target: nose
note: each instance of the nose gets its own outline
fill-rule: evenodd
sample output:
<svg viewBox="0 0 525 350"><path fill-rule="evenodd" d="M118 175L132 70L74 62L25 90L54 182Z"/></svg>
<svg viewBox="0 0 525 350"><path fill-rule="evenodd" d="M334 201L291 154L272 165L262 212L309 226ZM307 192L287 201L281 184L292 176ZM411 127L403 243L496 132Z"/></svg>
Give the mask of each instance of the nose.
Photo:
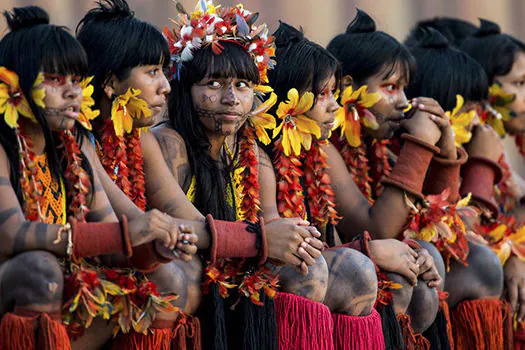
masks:
<svg viewBox="0 0 525 350"><path fill-rule="evenodd" d="M76 99L82 94L82 90L80 86L69 81L66 85L66 89L64 91L64 97L67 99L72 99L72 100Z"/></svg>
<svg viewBox="0 0 525 350"><path fill-rule="evenodd" d="M401 110L405 110L407 107L408 109L408 101L406 96L404 90L400 90L400 91L396 97L396 109Z"/></svg>
<svg viewBox="0 0 525 350"><path fill-rule="evenodd" d="M159 88L157 92L161 95L168 95L171 91L171 87L168 80L165 75L162 75L162 77L160 83Z"/></svg>
<svg viewBox="0 0 525 350"><path fill-rule="evenodd" d="M239 104L240 102L237 96L233 82L223 88L222 98L221 99L221 103L226 104L224 105L234 106Z"/></svg>
<svg viewBox="0 0 525 350"><path fill-rule="evenodd" d="M331 113L335 113L340 107L334 96L335 95L331 95L331 98L328 105L328 112Z"/></svg>

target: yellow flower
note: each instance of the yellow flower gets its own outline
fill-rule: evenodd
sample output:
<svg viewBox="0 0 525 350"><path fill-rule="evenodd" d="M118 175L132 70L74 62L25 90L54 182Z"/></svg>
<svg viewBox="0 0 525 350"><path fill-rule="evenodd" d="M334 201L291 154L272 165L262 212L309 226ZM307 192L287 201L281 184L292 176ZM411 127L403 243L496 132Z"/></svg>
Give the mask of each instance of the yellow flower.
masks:
<svg viewBox="0 0 525 350"><path fill-rule="evenodd" d="M45 88L43 87L37 88L43 83L44 79L44 76L42 72L40 72L37 77L34 83L32 93L32 97L36 105L42 108L45 108L44 100L45 96Z"/></svg>
<svg viewBox="0 0 525 350"><path fill-rule="evenodd" d="M255 93L266 94L274 91L272 87L267 85L259 84L254 86L254 91Z"/></svg>
<svg viewBox="0 0 525 350"><path fill-rule="evenodd" d="M17 128L19 115L21 115L35 122L36 120L27 100L24 95L20 87L18 75L16 73L9 70L4 67L0 67L0 114L4 114L4 118L7 124L12 128ZM39 92L37 97L40 97L43 93Z"/></svg>
<svg viewBox="0 0 525 350"><path fill-rule="evenodd" d="M494 83L489 89L489 98L491 106L500 114L501 118L497 118L506 121L511 119L512 113L509 108L509 105L516 99L516 95L512 93L506 93L498 83Z"/></svg>
<svg viewBox="0 0 525 350"><path fill-rule="evenodd" d="M276 126L276 122L274 117L270 114L266 113L277 101L277 95L272 92L269 98L254 109L250 114L248 121L252 127L254 127L256 134L258 138L264 145L268 145L271 140L266 130L267 129L273 130Z"/></svg>
<svg viewBox="0 0 525 350"><path fill-rule="evenodd" d="M299 100L299 92L294 88L289 90L287 95L288 101L280 103L276 113L278 118L282 120L281 124L273 131L273 138L280 134L281 129L283 133L282 138L282 144L285 155L288 156L291 154L298 156L301 151L301 144L307 150L311 149L312 135L320 138L320 128L315 122L303 114L307 112L311 109L314 101L314 97L313 93L309 92L304 93Z"/></svg>
<svg viewBox="0 0 525 350"><path fill-rule="evenodd" d="M111 118L114 124L115 132L117 136L123 136L124 132L129 133L132 131L133 125L133 119L137 119L151 116L151 112L146 102L137 96L142 92L138 89L129 88L125 94L116 97L112 105Z"/></svg>
<svg viewBox="0 0 525 350"><path fill-rule="evenodd" d="M82 88L82 97L81 112L79 115L78 121L82 126L88 130L92 130L92 126L90 120L92 120L99 116L100 112L99 110L92 110L91 107L96 103L92 97L93 92L94 88L90 83L94 77L88 77L83 79L80 83L80 87Z"/></svg>
<svg viewBox="0 0 525 350"><path fill-rule="evenodd" d="M452 112L448 111L447 110L446 114L450 119L451 124L454 134L454 138L456 146L460 146L465 143L468 143L472 137L472 133L467 129L476 117L476 111L472 110L463 113L459 113L459 110L463 107L464 103L464 98L460 95L456 95L456 105Z"/></svg>
<svg viewBox="0 0 525 350"><path fill-rule="evenodd" d="M367 93L367 85L362 85L358 90L354 91L352 85L345 88L342 95L341 100L342 107L337 111L335 116L336 122L336 127L341 127L341 136L345 136L350 146L357 147L361 144L361 124L366 127L373 130L377 129L379 126L374 115L368 109L377 103L381 98L380 93Z"/></svg>

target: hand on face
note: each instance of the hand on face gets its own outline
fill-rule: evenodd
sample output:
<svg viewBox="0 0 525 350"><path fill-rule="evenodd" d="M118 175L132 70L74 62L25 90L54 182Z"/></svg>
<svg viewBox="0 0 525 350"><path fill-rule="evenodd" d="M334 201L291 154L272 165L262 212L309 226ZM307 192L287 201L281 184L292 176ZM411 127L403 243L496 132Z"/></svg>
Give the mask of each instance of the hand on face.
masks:
<svg viewBox="0 0 525 350"><path fill-rule="evenodd" d="M234 135L246 121L248 114L252 110L254 96L253 91L253 83L241 79L231 78L227 78L216 79L205 77L202 81L192 86L191 92L193 103L206 132L222 136Z"/></svg>
<svg viewBox="0 0 525 350"><path fill-rule="evenodd" d="M74 127L74 123L78 119L82 100L82 90L80 86L81 76L53 74L44 73L44 80L40 87L44 87L45 91L44 103L45 105L44 116L50 129L54 131L70 130Z"/></svg>
<svg viewBox="0 0 525 350"><path fill-rule="evenodd" d="M438 123L445 125L446 121L439 117L433 113L439 113L437 107L442 111L441 107L436 102L437 106L429 106L427 109L431 109L433 112L429 112L419 107L416 108L409 119L404 120L402 124L408 133L432 145L435 145L441 137L441 131ZM423 107L427 107L424 104Z"/></svg>

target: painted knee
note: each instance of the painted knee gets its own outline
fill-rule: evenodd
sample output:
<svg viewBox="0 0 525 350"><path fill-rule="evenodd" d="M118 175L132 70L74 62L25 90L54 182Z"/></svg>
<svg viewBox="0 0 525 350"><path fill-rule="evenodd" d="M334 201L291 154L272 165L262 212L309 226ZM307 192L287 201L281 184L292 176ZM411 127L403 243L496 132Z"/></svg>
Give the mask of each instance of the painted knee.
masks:
<svg viewBox="0 0 525 350"><path fill-rule="evenodd" d="M48 312L54 312L59 310L61 306L64 281L63 273L57 259L53 254L43 251L32 251L23 253L16 256L5 263L1 284L2 308L2 312L10 312L15 306L29 308L35 311Z"/></svg>
<svg viewBox="0 0 525 350"><path fill-rule="evenodd" d="M499 298L503 289L503 271L500 261L490 248L483 246L469 243L470 252L467 261L469 266L465 266L456 262L452 262L450 270L447 275L445 289L449 294L449 306L453 307L462 300L471 299Z"/></svg>
<svg viewBox="0 0 525 350"><path fill-rule="evenodd" d="M411 318L411 325L416 333L423 333L433 322L439 309L439 298L437 290L428 286L420 280L419 281L418 285L414 288L411 300L406 312Z"/></svg>
<svg viewBox="0 0 525 350"><path fill-rule="evenodd" d="M405 314L411 301L414 289L414 288L403 276L393 273L389 273L388 278L393 282L400 284L401 288L392 290L392 294L395 311L396 314Z"/></svg>
<svg viewBox="0 0 525 350"><path fill-rule="evenodd" d="M178 295L178 297L173 304L181 309L184 308L187 300L187 281L183 270L173 262L164 264L148 275L149 279L156 284L158 292L165 293L173 293Z"/></svg>
<svg viewBox="0 0 525 350"><path fill-rule="evenodd" d="M345 248L340 248L327 251L323 254L327 262L329 271L329 280L327 294L324 303L334 312L358 316L369 315L375 303L377 295L377 277L374 264L370 259L356 250Z"/></svg>
<svg viewBox="0 0 525 350"><path fill-rule="evenodd" d="M316 259L316 263L312 266L309 266L309 271L308 275L304 276L294 268L287 266L279 269L279 273L280 283L284 292L293 294L304 297L316 302L324 302L328 284L328 268L325 260L322 256Z"/></svg>

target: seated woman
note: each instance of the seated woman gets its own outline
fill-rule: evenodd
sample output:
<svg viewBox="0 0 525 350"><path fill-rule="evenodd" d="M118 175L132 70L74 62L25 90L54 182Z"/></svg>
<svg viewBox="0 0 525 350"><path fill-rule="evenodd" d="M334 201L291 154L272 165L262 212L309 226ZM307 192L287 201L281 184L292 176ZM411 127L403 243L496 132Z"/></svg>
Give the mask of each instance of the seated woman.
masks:
<svg viewBox="0 0 525 350"><path fill-rule="evenodd" d="M446 38L434 29L425 27L416 27L413 32L419 40L409 47L416 60L418 70L407 88L407 95L411 97L424 95L436 99L444 109L448 110L454 132L448 134L450 140L454 140L458 147L464 144L469 160L465 162L465 151L461 148L457 149L457 155L449 156L446 161L441 158L432 165L442 184L440 188L428 188L430 194L437 194L447 187L451 190L449 198L453 201L470 194L474 204L490 210L497 217L498 208L492 196L494 183L499 181L495 175L502 173L497 163L501 156L503 147L500 139L489 125L480 125L476 113L488 97L488 86L486 76L478 63L463 52L450 47ZM456 309L451 313L455 344L461 348L481 348L484 344L489 348L500 348L509 341L505 336L502 318L506 311L499 299L502 292L503 272L497 256L486 246L468 242L462 254L459 245L456 258L451 260L447 273L445 289L449 294L449 306ZM481 333L470 324L480 319L484 319ZM461 188L457 179L460 164L462 169ZM448 176L451 169L456 172L454 180ZM488 316L499 313L499 317Z"/></svg>
<svg viewBox="0 0 525 350"><path fill-rule="evenodd" d="M375 236L381 235L380 229L407 219L393 214L398 188L387 184L385 192L372 206L361 194L338 151L328 140L335 123L335 116L339 108L334 95L339 84L340 70L338 60L325 49L305 38L302 33L282 22L276 33L277 57L277 67L269 73L270 84L282 102L277 110L277 117L282 120L279 137L273 143L269 152L276 169L277 182L281 191L277 194L281 215L305 216L308 220L316 224L325 235L327 243L334 245L334 225L344 239L358 235L360 227ZM437 293L433 287L439 284L440 278L432 263L432 259L424 249L416 253L406 244L393 239L375 239L369 245L374 262L384 271L399 273L407 280L402 290L409 303L405 305L397 304L397 313L404 314L414 294L427 302L434 300L434 310L430 305L426 318L420 317L412 323L419 333L432 323L438 306ZM359 301L359 285L364 283L356 280L343 281L335 270L331 277L325 303L333 308L339 295L347 297L344 291L356 291L354 297ZM337 266L339 249L326 251L323 255L329 266ZM290 206L294 197L302 198L300 205ZM349 257L342 260L351 267L354 260ZM429 118L420 112L413 119ZM422 276L425 283L421 283L416 287L418 276ZM343 216L340 223L336 209ZM294 123L299 133L294 135ZM288 184L286 189L282 184Z"/></svg>
<svg viewBox="0 0 525 350"><path fill-rule="evenodd" d="M89 92L82 87L88 70L86 54L79 43L61 26L50 25L47 13L39 7L24 7L5 14L10 31L0 42L0 88L1 92L0 148L1 210L0 233L3 238L0 271L0 303L1 307L0 348L11 349L32 348L71 349L70 337L76 341L71 344L83 349L98 348L108 340L114 331L128 332L132 329L142 333L155 332L156 318L164 313L176 314L177 308L173 303L177 286L185 289L184 285L157 288L155 282L133 268L117 268L103 262L112 254L131 257L136 246L153 244L153 240L161 240L170 251L174 249L178 241L177 232L170 229L172 222L167 218L151 223L152 214L128 221L125 215L118 220L101 185L98 174L93 171L95 160L85 147L88 141L84 127L86 115L94 112L83 106L83 95Z"/></svg>

